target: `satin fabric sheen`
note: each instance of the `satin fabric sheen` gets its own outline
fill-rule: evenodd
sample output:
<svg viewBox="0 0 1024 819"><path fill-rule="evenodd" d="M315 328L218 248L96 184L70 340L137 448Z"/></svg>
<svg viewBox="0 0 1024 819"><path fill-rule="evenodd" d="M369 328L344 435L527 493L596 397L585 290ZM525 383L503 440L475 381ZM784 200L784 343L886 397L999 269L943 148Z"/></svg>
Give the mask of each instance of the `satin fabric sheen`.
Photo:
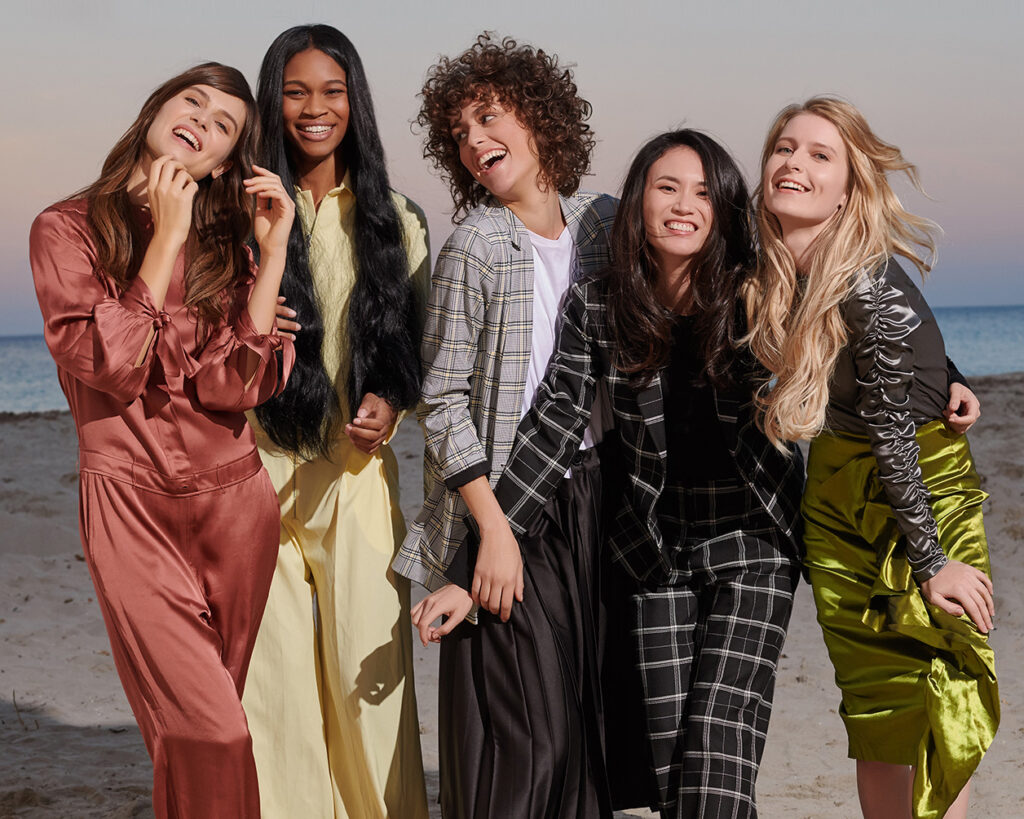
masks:
<svg viewBox="0 0 1024 819"><path fill-rule="evenodd" d="M818 436L811 444L804 504L806 558L820 622L842 695L841 709L852 758L916 766L913 796L915 818L940 819L969 780L993 739L999 722L999 703L993 653L987 639L966 616L954 617L927 603L913 578L901 535L877 474L877 465L868 438L845 433ZM991 574L981 506L987 495L981 488L966 437L951 433L940 420L917 429L918 460L945 555Z"/></svg>

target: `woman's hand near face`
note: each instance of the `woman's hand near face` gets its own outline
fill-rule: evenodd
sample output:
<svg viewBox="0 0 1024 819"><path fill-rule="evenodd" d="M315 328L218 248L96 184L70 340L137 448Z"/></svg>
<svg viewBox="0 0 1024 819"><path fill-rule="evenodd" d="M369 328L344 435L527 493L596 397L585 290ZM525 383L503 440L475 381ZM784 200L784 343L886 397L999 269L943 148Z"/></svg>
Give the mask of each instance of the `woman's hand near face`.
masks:
<svg viewBox="0 0 1024 819"><path fill-rule="evenodd" d="M256 207L253 226L254 236L260 248L261 256L274 255L284 256L295 213L294 201L284 189L280 177L266 169L253 165L254 176L243 181L247 193L256 197Z"/></svg>
<svg viewBox="0 0 1024 819"><path fill-rule="evenodd" d="M182 164L168 155L157 157L150 167L147 189L149 206L154 225L154 240L167 243L176 252L186 242L192 223L192 205L198 186Z"/></svg>

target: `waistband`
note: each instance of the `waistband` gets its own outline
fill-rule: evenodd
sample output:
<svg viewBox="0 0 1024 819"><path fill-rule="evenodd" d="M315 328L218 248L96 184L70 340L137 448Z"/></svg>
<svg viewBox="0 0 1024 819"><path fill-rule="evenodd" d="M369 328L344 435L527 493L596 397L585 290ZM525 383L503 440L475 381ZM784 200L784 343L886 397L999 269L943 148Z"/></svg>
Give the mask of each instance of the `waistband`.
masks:
<svg viewBox="0 0 1024 819"><path fill-rule="evenodd" d="M259 472L263 467L258 451L254 449L239 459L204 470L173 476L165 475L150 465L118 458L94 450L79 450L79 471L98 474L116 480L129 483L139 488L164 494L177 495L197 494L236 484Z"/></svg>

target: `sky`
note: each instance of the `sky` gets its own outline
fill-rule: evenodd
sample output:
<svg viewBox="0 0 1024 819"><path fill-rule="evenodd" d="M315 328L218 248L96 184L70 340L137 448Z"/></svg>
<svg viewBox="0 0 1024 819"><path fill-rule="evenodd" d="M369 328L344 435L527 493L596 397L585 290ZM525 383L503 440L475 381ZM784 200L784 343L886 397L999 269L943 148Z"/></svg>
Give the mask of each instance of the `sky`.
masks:
<svg viewBox="0 0 1024 819"><path fill-rule="evenodd" d="M617 192L632 154L648 137L682 125L707 131L728 147L754 182L763 136L778 109L818 93L838 94L858 105L880 137L899 146L918 167L927 197L898 182L896 188L909 210L937 221L944 230L935 269L923 290L932 306L1024 304L1024 262L1020 247L1024 177L1024 56L1024 5L1017 0L953 4L947 0L708 2L634 0L576 3L553 0L437 0L433 2L266 0L153 3L146 0L9 0L0 34L0 96L4 113L0 136L0 168L7 193L0 201L0 335L35 334L42 329L28 265L27 236L36 213L95 179L105 156L155 86L194 63L212 59L239 67L254 85L263 52L278 33L293 25L322 21L343 30L357 46L369 77L393 186L420 204L428 214L435 253L451 230L451 205L447 190L422 157L422 136L413 127L423 76L439 55L458 55L485 28L536 45L572 65L581 95L593 104L592 125L599 141L584 189Z"/></svg>

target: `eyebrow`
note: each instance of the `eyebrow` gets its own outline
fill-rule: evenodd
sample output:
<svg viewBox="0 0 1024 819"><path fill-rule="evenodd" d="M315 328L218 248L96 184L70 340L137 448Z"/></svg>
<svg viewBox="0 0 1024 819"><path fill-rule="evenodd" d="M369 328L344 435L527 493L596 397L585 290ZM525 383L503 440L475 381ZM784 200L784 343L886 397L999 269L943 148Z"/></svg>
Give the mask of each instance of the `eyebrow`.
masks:
<svg viewBox="0 0 1024 819"><path fill-rule="evenodd" d="M230 121L235 130L238 130L238 124L234 117L226 110L222 108L214 110L214 116L218 115L222 116ZM192 92L201 97L208 103L210 103L211 99L207 93L197 86L193 86L185 90Z"/></svg>
<svg viewBox="0 0 1024 819"><path fill-rule="evenodd" d="M658 182L664 180L678 184L682 184L682 181L671 175L667 174L663 174L653 180L653 182ZM698 185L707 186L706 180L700 179L695 183Z"/></svg>
<svg viewBox="0 0 1024 819"><path fill-rule="evenodd" d="M347 87L347 80L340 78L332 78L324 81L326 85L337 84ZM297 85L305 88L309 87L302 80L296 79L292 79L288 80L284 80L282 85Z"/></svg>

